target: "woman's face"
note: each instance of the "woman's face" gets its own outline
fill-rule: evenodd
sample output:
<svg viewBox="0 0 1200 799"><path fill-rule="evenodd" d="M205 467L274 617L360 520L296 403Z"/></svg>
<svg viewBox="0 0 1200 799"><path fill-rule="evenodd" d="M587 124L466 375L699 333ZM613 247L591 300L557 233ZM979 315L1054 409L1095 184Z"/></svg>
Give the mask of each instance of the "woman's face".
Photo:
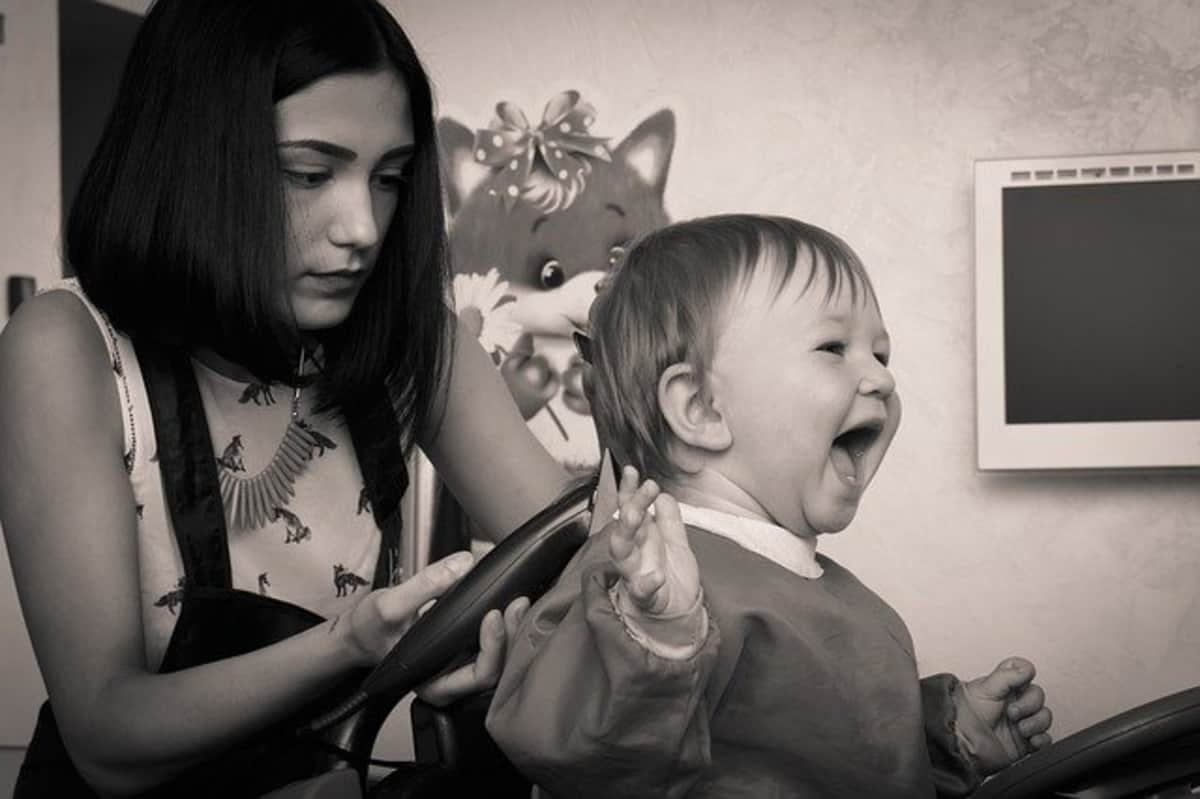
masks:
<svg viewBox="0 0 1200 799"><path fill-rule="evenodd" d="M284 180L288 226L288 245L285 304L290 307L300 331L316 331L334 327L346 319L374 263L394 213L415 143L408 93L401 79L392 71L333 74L278 102L275 107L278 157Z"/></svg>

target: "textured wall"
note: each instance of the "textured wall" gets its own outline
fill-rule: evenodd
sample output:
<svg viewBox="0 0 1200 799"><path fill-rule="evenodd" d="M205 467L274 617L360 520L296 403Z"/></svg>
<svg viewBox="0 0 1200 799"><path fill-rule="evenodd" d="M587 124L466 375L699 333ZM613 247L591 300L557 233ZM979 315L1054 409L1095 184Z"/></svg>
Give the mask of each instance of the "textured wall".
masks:
<svg viewBox="0 0 1200 799"><path fill-rule="evenodd" d="M4 289L9 275L33 275L41 287L61 276L59 257L60 184L59 167L57 4L43 0L0 0L0 13L4 14L5 39L0 48L0 263L0 330L7 320L7 300ZM0 746L24 745L31 734L37 706L45 695L21 617L5 548L0 547L0 686ZM0 767L0 788L6 773Z"/></svg>
<svg viewBox="0 0 1200 799"><path fill-rule="evenodd" d="M60 208L59 165L57 4L43 0L0 0L0 12L5 18L4 42L0 47L0 243L0 277L17 274L34 275L40 287L62 275L59 260L59 235ZM7 319L7 298L0 296L0 328Z"/></svg>
<svg viewBox="0 0 1200 799"><path fill-rule="evenodd" d="M388 0L407 26L437 81L443 110L472 126L485 126L497 100L513 100L535 121L551 94L578 87L599 111L593 131L618 138L659 107L673 107L680 125L665 202L675 218L740 209L790 214L829 227L854 244L872 272L895 346L895 368L906 405L905 422L858 518L848 531L822 544L901 611L915 636L922 672L950 670L972 677L1012 652L1037 661L1055 711L1059 736L1153 698L1200 682L1200 474L1062 475L982 475L974 469L972 161L978 158L1200 148L1200 2L1086 2L746 0L411 2Z"/></svg>

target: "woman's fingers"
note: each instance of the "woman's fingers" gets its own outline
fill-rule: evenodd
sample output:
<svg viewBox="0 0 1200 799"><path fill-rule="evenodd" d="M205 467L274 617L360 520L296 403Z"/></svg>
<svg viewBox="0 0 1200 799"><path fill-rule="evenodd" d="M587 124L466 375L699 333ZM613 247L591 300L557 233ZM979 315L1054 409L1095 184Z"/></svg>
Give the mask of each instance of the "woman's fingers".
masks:
<svg viewBox="0 0 1200 799"><path fill-rule="evenodd" d="M502 668L506 643L505 625L500 611L492 610L485 615L480 626L479 637L480 650L474 661L463 665L439 676L417 689L416 694L425 701L436 706L444 706L472 694L491 688L497 681Z"/></svg>
<svg viewBox="0 0 1200 799"><path fill-rule="evenodd" d="M451 703L471 694L487 690L497 683L502 672L506 653L530 606L530 600L524 596L511 601L504 611L490 610L484 617L479 629L479 653L474 661L439 676L417 690L417 694L428 703L440 706Z"/></svg>
<svg viewBox="0 0 1200 799"><path fill-rule="evenodd" d="M378 604L380 614L386 621L394 623L410 617L425 603L441 595L470 570L475 562L471 552L463 551L451 555L428 566L401 584L380 592Z"/></svg>
<svg viewBox="0 0 1200 799"><path fill-rule="evenodd" d="M472 675L478 684L478 690L492 686L497 681L502 668L507 639L507 632L502 613L493 609L486 614L480 626L479 637L479 654L472 665Z"/></svg>
<svg viewBox="0 0 1200 799"><path fill-rule="evenodd" d="M473 690L484 690L495 685L502 671L505 657L509 644L513 640L526 612L531 605L527 597L520 597L510 602L503 612L494 609L486 614L480 626L479 639L479 654L473 664L469 664L472 671L472 680L465 686Z"/></svg>
<svg viewBox="0 0 1200 799"><path fill-rule="evenodd" d="M518 597L509 604L503 615L505 632L508 644L515 640L517 632L530 606L530 600L526 597Z"/></svg>

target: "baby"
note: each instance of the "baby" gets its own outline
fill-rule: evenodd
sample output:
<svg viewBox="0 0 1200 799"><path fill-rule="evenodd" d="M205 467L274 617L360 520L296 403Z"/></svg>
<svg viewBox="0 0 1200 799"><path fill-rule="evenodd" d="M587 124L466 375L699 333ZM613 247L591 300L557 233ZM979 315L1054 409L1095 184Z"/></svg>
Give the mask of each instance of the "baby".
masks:
<svg viewBox="0 0 1200 799"><path fill-rule="evenodd" d="M985 676L965 683L946 673L919 681L910 636L899 615L840 565L817 552L817 537L847 528L901 421L900 403L889 367L890 342L865 268L845 243L823 230L788 218L730 214L675 224L648 235L635 246L591 311L592 408L602 439L622 465L617 519L588 542L555 587L532 608L512 648L487 720L490 733L519 768L555 796L852 797L860 799L966 796L986 777L1049 742L1050 713L1029 661L1010 657Z"/></svg>

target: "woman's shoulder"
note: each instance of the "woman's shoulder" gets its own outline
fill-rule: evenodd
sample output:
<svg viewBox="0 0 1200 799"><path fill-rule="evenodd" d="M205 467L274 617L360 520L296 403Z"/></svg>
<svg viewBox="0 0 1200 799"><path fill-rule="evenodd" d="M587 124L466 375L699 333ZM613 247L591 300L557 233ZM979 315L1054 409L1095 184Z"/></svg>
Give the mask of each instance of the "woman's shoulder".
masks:
<svg viewBox="0 0 1200 799"><path fill-rule="evenodd" d="M81 292L65 282L60 290L46 290L23 302L16 310L0 334L0 351L6 356L26 357L33 355L36 361L76 361L107 350L103 331Z"/></svg>
<svg viewBox="0 0 1200 799"><path fill-rule="evenodd" d="M5 401L0 406L6 414L23 408L36 414L39 409L52 413L62 400L74 404L77 413L88 417L104 408L103 396L113 393L111 358L109 347L99 321L77 292L55 290L38 294L21 304L0 333L0 385L5 385ZM93 397L91 402L79 402L79 397ZM120 416L114 416L118 432Z"/></svg>

